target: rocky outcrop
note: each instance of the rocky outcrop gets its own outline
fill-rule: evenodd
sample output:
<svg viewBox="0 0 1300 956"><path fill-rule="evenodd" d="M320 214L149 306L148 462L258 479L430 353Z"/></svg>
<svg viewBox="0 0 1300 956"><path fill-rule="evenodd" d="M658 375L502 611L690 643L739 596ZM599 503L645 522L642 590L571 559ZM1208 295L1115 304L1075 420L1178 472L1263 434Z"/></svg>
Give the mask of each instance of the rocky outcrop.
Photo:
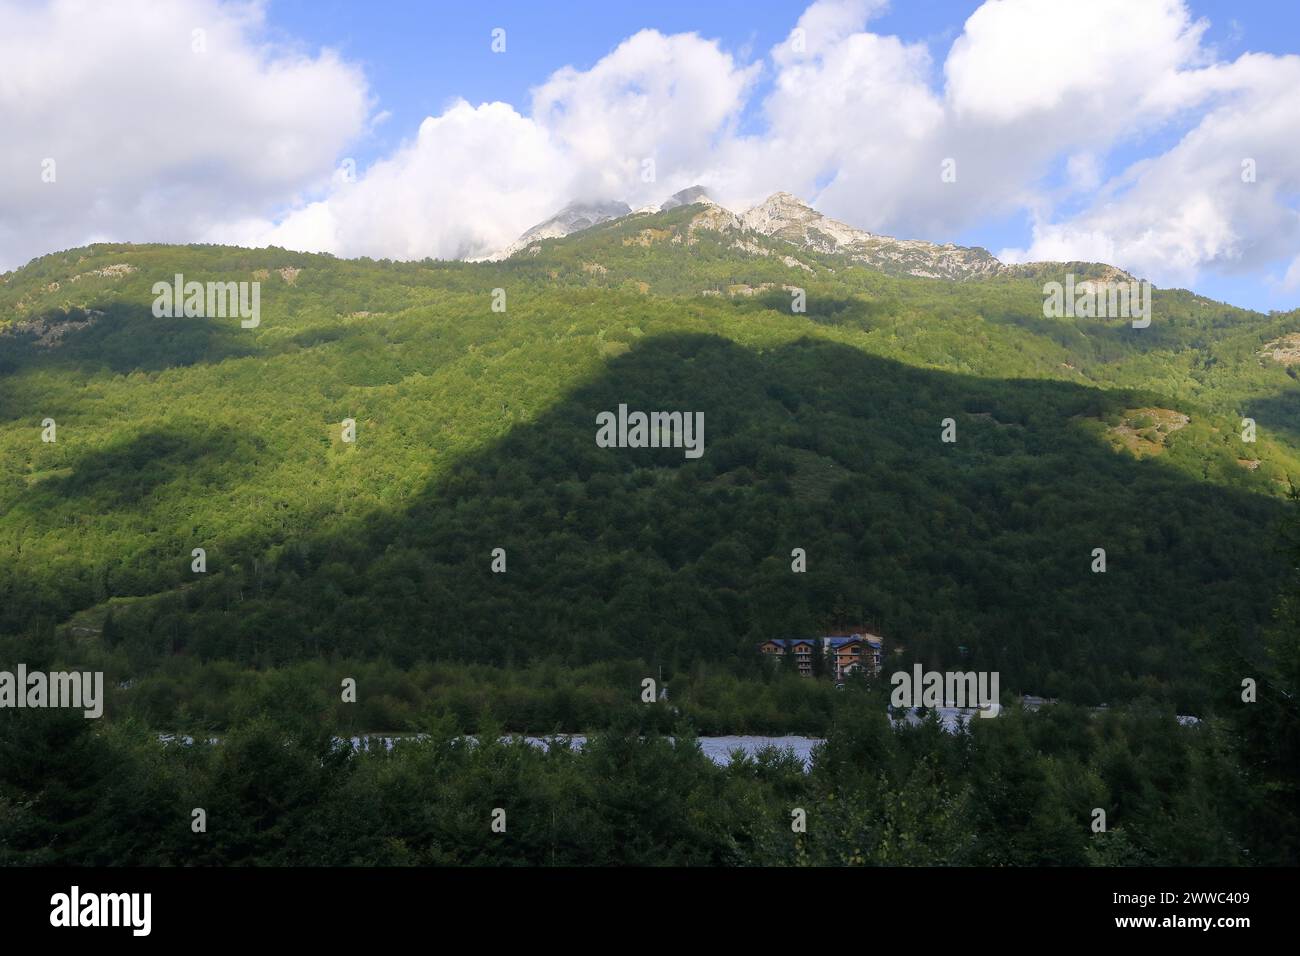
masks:
<svg viewBox="0 0 1300 956"><path fill-rule="evenodd" d="M1003 269L1003 264L985 249L948 244L940 245L920 240L901 240L868 232L822 215L790 193L778 192L740 217L745 226L763 235L789 242L801 248L825 254L845 255L851 260L889 273L948 279L963 279L996 275Z"/></svg>
<svg viewBox="0 0 1300 956"><path fill-rule="evenodd" d="M572 202L548 219L530 228L500 254L491 258L506 258L540 240L563 237L630 214L632 210L626 203L619 201L603 201L599 202Z"/></svg>
<svg viewBox="0 0 1300 956"><path fill-rule="evenodd" d="M625 202L571 203L550 219L533 227L495 258L504 258L524 250L536 254L538 240L565 237L600 224L632 215L645 216L692 206L700 207L683 229L673 226L673 233L647 228L623 244L646 244L671 235L671 243L695 244L701 231L734 234L733 247L757 255L780 254L781 242L819 254L843 256L852 262L889 274L957 280L1005 276L1043 281L1069 273L1102 286L1136 280L1125 271L1105 264L1040 262L1005 265L986 249L878 235L825 216L789 192L777 192L739 216L714 201L703 186L695 185L675 193L658 206L645 206L633 213ZM810 265L786 257L787 264L812 271ZM764 237L777 243L764 243Z"/></svg>

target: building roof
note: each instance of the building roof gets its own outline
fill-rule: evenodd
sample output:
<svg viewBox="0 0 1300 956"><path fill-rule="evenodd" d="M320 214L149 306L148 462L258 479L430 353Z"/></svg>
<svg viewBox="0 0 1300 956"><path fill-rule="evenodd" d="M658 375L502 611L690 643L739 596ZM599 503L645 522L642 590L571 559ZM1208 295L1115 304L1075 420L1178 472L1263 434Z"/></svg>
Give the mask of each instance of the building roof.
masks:
<svg viewBox="0 0 1300 956"><path fill-rule="evenodd" d="M831 648L837 648L855 642L864 642L876 647L880 647L882 643L881 638L873 635L850 635L846 636L826 636L818 638L773 639L763 643L770 643L787 648L802 644L811 645L815 640L820 640Z"/></svg>

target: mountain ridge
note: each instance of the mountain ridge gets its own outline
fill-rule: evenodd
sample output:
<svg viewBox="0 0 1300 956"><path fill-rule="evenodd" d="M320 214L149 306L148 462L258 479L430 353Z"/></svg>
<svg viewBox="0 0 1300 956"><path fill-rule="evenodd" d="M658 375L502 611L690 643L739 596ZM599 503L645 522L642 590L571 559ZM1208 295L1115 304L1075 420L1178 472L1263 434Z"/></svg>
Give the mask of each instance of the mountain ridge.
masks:
<svg viewBox="0 0 1300 956"><path fill-rule="evenodd" d="M598 226L641 215L653 216L691 205L707 206L687 227L690 235L698 229L741 233L738 248L747 249L746 233L782 241L802 250L846 257L850 262L892 274L959 281L1002 276L1054 279L1067 267L1079 266L1088 280L1104 283L1137 281L1131 273L1110 264L1049 262L1004 263L983 247L898 238L870 232L826 216L792 193L780 190L740 214L713 200L705 186L695 185L674 193L660 204L632 209L625 201L571 202L552 217L526 231L514 242L489 259L499 261L532 250L544 239L566 239Z"/></svg>

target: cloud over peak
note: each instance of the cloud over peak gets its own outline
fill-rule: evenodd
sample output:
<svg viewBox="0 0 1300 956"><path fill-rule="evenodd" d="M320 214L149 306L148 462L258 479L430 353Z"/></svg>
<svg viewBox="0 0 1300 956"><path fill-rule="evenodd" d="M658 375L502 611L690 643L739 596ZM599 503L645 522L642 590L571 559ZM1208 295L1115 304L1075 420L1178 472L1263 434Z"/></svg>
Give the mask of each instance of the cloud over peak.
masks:
<svg viewBox="0 0 1300 956"><path fill-rule="evenodd" d="M1189 284L1207 271L1273 277L1299 274L1300 117L1291 92L1300 85L1300 57L1253 53L1222 61L1205 42L1207 27L1181 0L1098 0L1075 6L1047 0L990 0L975 9L947 50L870 30L882 0L820 0L807 8L767 56L751 62L698 34L637 31L585 70L563 65L539 81L527 106L455 101L387 156L352 174L346 152L368 129L374 107L363 72L327 51L313 56L265 43L262 7L184 0L163 7L126 0L109 15L93 4L62 0L37 9L1 0L0 97L9 142L0 157L0 264L11 266L35 254L97 238L225 241L397 258L476 257L496 251L573 199L620 199L635 207L700 182L723 204L741 209L780 189L806 196L823 212L871 232L944 241L1018 217L1025 242L1000 252L1005 259L1102 259L1163 284ZM46 156L59 158L58 190L34 189ZM194 24L204 25L206 54L191 50Z"/></svg>

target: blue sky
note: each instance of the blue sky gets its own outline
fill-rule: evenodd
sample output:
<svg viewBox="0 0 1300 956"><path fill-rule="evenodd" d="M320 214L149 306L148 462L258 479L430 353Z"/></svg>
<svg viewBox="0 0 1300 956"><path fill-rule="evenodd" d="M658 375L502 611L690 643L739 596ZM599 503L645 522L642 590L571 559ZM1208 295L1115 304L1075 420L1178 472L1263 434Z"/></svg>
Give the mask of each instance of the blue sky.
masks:
<svg viewBox="0 0 1300 956"><path fill-rule="evenodd" d="M530 90L562 65L588 68L636 31L650 27L666 34L692 32L717 40L728 50L758 58L785 38L808 4L789 0L658 0L654 3L612 3L607 0L563 0L554 4L531 2L478 2L470 4L408 0L271 0L267 8L269 22L286 40L335 49L364 65L382 108L392 113L392 121L357 157L376 157L413 134L424 116L440 113L449 99L460 96L474 103L499 100L526 107ZM1194 0L1188 4L1194 15L1211 21L1207 39L1229 56L1250 50L1286 55L1300 49L1300 1ZM967 18L981 4L976 0L906 0L894 3L872 22L873 30L929 44L938 66ZM508 56L492 55L487 37L498 25L508 30Z"/></svg>
<svg viewBox="0 0 1300 956"><path fill-rule="evenodd" d="M351 0L272 0L268 9L270 22L298 42L330 47L363 64L381 109L391 114L354 153L362 166L388 153L414 135L424 117L440 113L455 96L474 103L501 100L526 110L531 89L564 64L586 70L636 31L649 27L667 34L693 32L714 40L743 60L758 59L786 37L806 7L806 2L715 0L706 3L665 0L651 4L570 2L555 6L530 2L458 4L387 0L366 4L363 11ZM1300 3L1239 0L1190 0L1192 14L1211 23L1204 39L1227 59L1251 51L1284 55L1300 49ZM927 44L934 58L934 84L940 85L943 59L967 18L980 4L971 0L897 1L871 22L872 31ZM1196 292L1259 309L1296 307L1300 296L1263 287L1258 277L1211 274L1198 276ZM1020 213L977 223L951 236L926 236L920 238L982 245L993 250L1025 244L1030 224ZM1150 142L1119 147L1103 167L1112 174L1140 157ZM758 105L773 76L767 71L745 110L743 130L762 126ZM507 29L508 56L493 55L487 39L493 27ZM1179 126L1159 133L1155 143L1170 146L1186 129Z"/></svg>
<svg viewBox="0 0 1300 956"><path fill-rule="evenodd" d="M126 0L86 5L74 0L0 0L0 62L8 66L6 148L0 151L0 270L50 251L97 241L213 241L397 258L487 256L576 196L650 203L695 182L735 210L785 189L854 226L889 235L984 246L1008 261L1049 258L1109 261L1156 281L1261 310L1300 306L1300 3L1220 0L839 0L616 3L570 0L469 4L404 0ZM57 158L58 188L30 189L32 174ZM951 185L939 184L940 162L953 158L960 173ZM505 28L507 53L491 52L491 30ZM636 175L648 158L658 165L649 185ZM790 38L794 27L807 32L808 48L796 49Z"/></svg>

